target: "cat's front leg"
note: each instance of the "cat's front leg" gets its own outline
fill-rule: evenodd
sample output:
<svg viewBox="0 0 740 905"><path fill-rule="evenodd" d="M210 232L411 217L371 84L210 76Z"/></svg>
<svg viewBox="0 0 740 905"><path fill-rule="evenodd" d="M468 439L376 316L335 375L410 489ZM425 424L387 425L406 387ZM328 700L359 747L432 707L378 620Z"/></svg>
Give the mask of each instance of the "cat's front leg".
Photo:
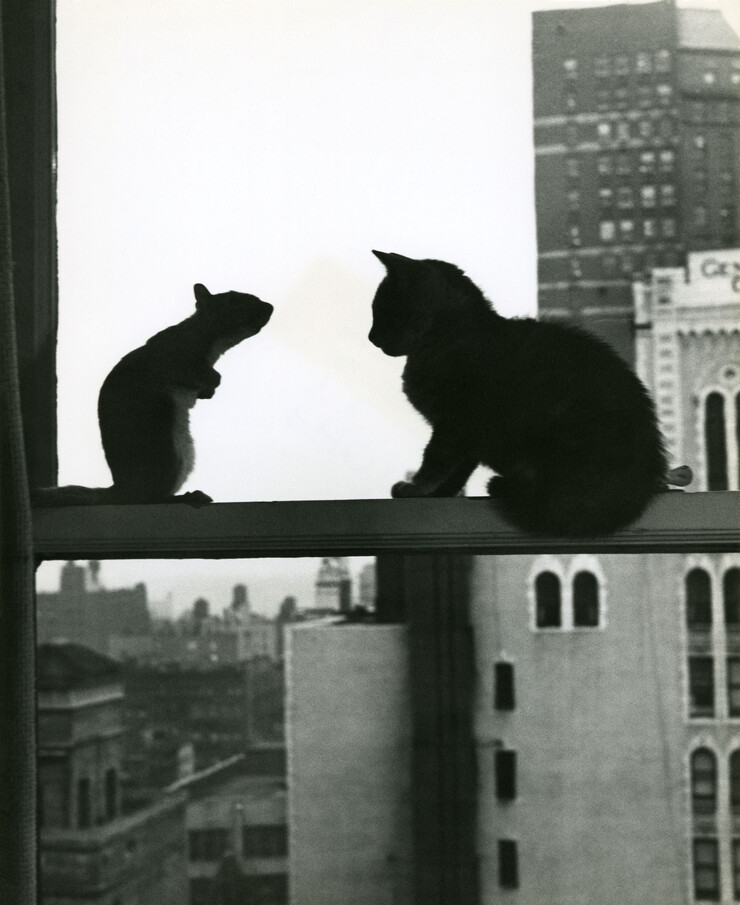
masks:
<svg viewBox="0 0 740 905"><path fill-rule="evenodd" d="M396 482L390 491L393 498L411 497L454 496L459 493L478 464L478 460L465 452L457 441L453 432L435 428L424 453L421 466L411 480Z"/></svg>

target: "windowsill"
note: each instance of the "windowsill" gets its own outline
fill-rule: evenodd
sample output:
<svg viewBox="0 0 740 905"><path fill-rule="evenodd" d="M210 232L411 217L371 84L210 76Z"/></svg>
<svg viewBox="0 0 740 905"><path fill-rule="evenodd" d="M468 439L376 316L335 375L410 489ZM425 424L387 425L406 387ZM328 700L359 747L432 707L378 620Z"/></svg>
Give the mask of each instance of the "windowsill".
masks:
<svg viewBox="0 0 740 905"><path fill-rule="evenodd" d="M414 553L514 554L548 552L637 553L740 552L740 492L687 493L673 492L658 495L642 518L629 528L607 537L587 539L555 538L528 535L511 527L498 513L494 501L484 498L217 503L198 509L179 504L63 507L33 510L34 547L37 559L196 558L233 558L351 555L374 555L385 552Z"/></svg>

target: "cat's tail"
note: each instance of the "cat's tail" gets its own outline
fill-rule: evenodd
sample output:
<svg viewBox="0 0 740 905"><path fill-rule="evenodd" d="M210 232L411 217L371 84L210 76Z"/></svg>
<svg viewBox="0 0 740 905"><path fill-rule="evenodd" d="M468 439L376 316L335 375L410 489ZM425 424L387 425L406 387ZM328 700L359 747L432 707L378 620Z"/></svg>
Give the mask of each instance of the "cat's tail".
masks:
<svg viewBox="0 0 740 905"><path fill-rule="evenodd" d="M582 468L576 472L536 484L520 477L493 477L488 486L489 492L498 502L503 515L516 526L530 533L564 537L591 537L608 535L628 526L641 516L656 493L666 490L666 484L689 483L684 473L669 472L664 479L657 479L648 472L641 473L634 470L608 472L595 468Z"/></svg>
<svg viewBox="0 0 740 905"><path fill-rule="evenodd" d="M105 505L117 502L114 496L113 487L101 488L94 488L78 485L65 485L67 486L36 488L31 490L30 494L32 506L38 508L83 505Z"/></svg>

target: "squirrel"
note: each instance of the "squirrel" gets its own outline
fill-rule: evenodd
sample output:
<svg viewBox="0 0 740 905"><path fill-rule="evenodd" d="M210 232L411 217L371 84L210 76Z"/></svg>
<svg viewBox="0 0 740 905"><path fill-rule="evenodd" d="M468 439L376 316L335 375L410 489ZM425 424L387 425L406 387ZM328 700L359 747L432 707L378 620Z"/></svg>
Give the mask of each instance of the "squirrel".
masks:
<svg viewBox="0 0 740 905"><path fill-rule="evenodd" d="M102 384L98 401L98 418L103 449L113 480L112 487L97 488L73 485L35 489L31 493L32 504L39 507L101 504L181 502L198 507L212 502L212 498L199 490L177 495L195 465L194 446L189 426L189 411L199 399L212 398L222 378L213 366L224 352L257 333L268 323L273 311L273 306L252 295L233 291L213 295L202 283L194 286L195 312L184 320L157 333L144 344L125 355L112 369Z"/></svg>

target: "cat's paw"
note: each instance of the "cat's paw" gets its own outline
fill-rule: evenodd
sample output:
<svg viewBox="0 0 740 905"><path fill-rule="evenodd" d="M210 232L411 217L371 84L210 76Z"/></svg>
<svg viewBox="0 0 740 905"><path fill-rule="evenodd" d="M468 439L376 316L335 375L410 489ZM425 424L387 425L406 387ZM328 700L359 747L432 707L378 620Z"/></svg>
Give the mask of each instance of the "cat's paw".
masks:
<svg viewBox="0 0 740 905"><path fill-rule="evenodd" d="M422 489L417 485L408 481L399 481L392 486L391 493L392 498L399 498L420 497L425 495Z"/></svg>
<svg viewBox="0 0 740 905"><path fill-rule="evenodd" d="M202 491L196 490L185 493L180 496L180 500L184 503L195 508L200 508L213 502L213 499Z"/></svg>

